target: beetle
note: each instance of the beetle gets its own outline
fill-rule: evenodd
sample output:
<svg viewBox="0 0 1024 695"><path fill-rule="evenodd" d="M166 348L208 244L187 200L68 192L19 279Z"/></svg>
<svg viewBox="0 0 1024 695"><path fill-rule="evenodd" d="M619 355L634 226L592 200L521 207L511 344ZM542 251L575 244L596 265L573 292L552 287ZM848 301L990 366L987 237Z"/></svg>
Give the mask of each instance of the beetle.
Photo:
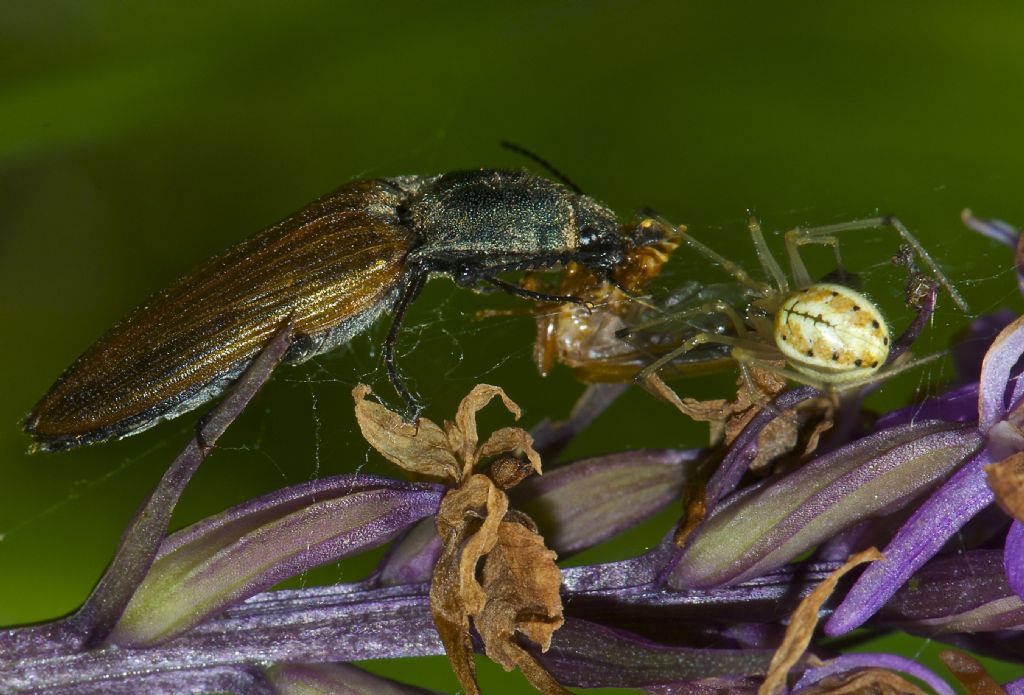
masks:
<svg viewBox="0 0 1024 695"><path fill-rule="evenodd" d="M428 176L410 175L351 182L215 257L143 303L112 328L67 368L24 420L24 429L34 440L34 450L59 450L134 434L196 408L226 390L284 322L292 322L294 337L284 361L298 364L349 341L389 309L394 317L382 351L389 378L415 420L419 407L399 374L393 354L404 314L429 277L443 275L466 287L485 283L526 298L547 301L582 301L528 290L499 279L500 272L550 269L575 261L606 277L629 249L646 243L643 225L620 225L612 210L569 186L520 170L477 169Z"/></svg>

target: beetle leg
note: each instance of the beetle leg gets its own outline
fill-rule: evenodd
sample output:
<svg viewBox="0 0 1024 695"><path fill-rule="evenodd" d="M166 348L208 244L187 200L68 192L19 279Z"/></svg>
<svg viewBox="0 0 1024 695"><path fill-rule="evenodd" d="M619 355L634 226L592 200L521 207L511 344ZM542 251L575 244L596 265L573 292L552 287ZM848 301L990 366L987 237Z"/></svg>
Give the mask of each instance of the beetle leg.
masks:
<svg viewBox="0 0 1024 695"><path fill-rule="evenodd" d="M422 407L415 397L410 393L396 367L394 353L398 336L406 311L410 305L420 293L427 279L427 274L421 270L417 270L409 281L394 307L392 323L383 347L383 360L388 373L389 379L397 392L406 405L410 415L409 420L417 423Z"/></svg>
<svg viewBox="0 0 1024 695"><path fill-rule="evenodd" d="M589 310L593 308L590 303L578 297L569 295L557 295L539 292L521 287L492 277L484 279L486 282L510 294L528 299L550 303L572 303L580 305Z"/></svg>

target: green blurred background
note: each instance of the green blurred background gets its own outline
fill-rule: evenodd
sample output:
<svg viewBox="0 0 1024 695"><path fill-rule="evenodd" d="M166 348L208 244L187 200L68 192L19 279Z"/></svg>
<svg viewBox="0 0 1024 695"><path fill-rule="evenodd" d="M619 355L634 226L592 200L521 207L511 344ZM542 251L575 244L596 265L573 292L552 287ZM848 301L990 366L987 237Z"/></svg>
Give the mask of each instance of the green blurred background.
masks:
<svg viewBox="0 0 1024 695"><path fill-rule="evenodd" d="M126 520L189 434L191 415L128 440L57 455L29 456L17 423L65 366L127 310L204 259L352 178L482 167L521 167L529 163L498 146L504 138L524 144L554 162L589 192L626 216L648 204L736 260L755 262L743 222L750 207L771 231L894 212L916 231L979 313L1001 306L1020 307L1009 251L962 229L960 209L1023 223L1021 133L1024 6L1017 3L682 3L670 2L360 3L295 1L186 3L7 2L0 9L0 354L5 394L0 406L0 626L51 618L78 606L106 564ZM391 398L378 355L386 321L345 349L277 375L193 480L176 512L176 527L286 484L356 470L391 473L358 436L351 410L350 388L363 379ZM564 369L542 380L530 362L533 322L526 316L473 321L477 310L521 306L514 298L468 293L438 279L414 306L402 338L403 367L429 402L428 418L449 417L462 394L480 380L503 385L524 408L527 422L566 413L581 389ZM569 452L577 456L635 446L698 446L706 434L642 392L631 390ZM897 244L893 234L873 232L844 239L844 254L899 329L910 317L900 309L900 275L886 266ZM946 364L888 383L873 404L889 407L950 377ZM672 522L674 510L622 543L587 553L582 562L638 553ZM945 298L921 351L939 349L969 320ZM401 670L403 678L454 691L444 659L425 659ZM664 282L720 279L706 263L680 252ZM349 580L367 571L367 561L320 569L292 584ZM675 383L690 395L719 396L731 388L729 375ZM518 692L524 681L485 666L485 692ZM912 655L932 653L933 643L906 642L900 647ZM816 273L829 271L828 255L811 254ZM1023 674L1004 666L1000 678Z"/></svg>

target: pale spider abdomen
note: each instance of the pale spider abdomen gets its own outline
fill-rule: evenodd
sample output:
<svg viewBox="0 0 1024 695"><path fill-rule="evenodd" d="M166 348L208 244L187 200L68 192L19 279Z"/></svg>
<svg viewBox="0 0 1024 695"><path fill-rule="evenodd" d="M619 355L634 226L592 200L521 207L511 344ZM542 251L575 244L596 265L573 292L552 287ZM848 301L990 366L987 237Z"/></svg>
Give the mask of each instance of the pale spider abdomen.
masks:
<svg viewBox="0 0 1024 695"><path fill-rule="evenodd" d="M836 385L861 379L877 371L886 362L890 347L890 336L887 324L875 304L862 294L841 285L821 283L788 294L775 315L774 342L795 370L829 384Z"/></svg>

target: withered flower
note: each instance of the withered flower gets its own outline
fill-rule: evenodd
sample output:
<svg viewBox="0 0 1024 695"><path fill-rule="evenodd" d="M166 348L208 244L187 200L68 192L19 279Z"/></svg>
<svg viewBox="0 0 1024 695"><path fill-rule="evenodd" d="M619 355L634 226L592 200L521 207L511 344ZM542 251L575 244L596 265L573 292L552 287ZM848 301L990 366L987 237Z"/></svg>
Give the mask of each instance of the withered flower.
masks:
<svg viewBox="0 0 1024 695"><path fill-rule="evenodd" d="M512 426L495 431L480 445L476 422L477 412L498 397L518 421L521 412L500 387L478 384L459 406L454 421L445 421L443 428L423 417L417 424L407 423L397 413L366 399L371 389L362 385L353 390L357 420L366 440L390 461L413 473L438 478L453 486L443 498L435 522L442 546L432 574L430 592L431 614L458 679L467 693L480 693L476 683L471 624L479 634L486 654L509 671L518 666L530 682L543 693L568 693L516 640L519 633L545 651L550 647L552 635L564 622L560 595L561 573L555 562L556 554L547 548L534 523L523 513L511 511L505 491L532 473L541 473L541 460L527 431ZM473 473L482 460L494 459L488 473Z"/></svg>

